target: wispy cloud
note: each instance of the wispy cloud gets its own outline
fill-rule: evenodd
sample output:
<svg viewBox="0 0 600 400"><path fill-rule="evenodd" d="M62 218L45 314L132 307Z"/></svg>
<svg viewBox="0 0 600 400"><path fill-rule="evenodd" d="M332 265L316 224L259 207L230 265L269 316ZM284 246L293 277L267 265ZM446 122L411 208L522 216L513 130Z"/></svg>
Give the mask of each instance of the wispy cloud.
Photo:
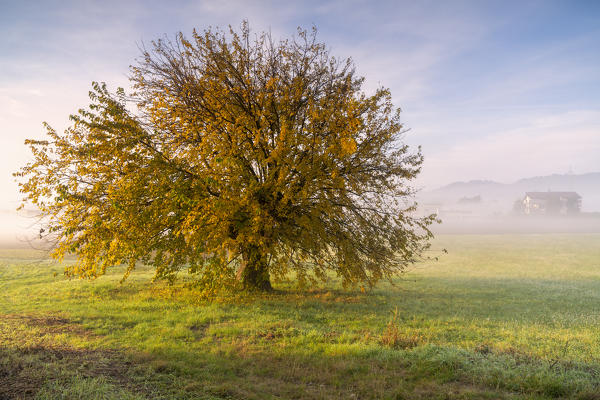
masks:
<svg viewBox="0 0 600 400"><path fill-rule="evenodd" d="M482 137L461 141L444 149L440 149L428 155L421 183L430 187L446 182L469 179L489 179L505 182L511 182L522 177L560 173L565 173L570 170L579 173L598 171L598 155L600 151L600 110L575 110L566 112L537 116L527 121L521 121L517 128L493 132Z"/></svg>

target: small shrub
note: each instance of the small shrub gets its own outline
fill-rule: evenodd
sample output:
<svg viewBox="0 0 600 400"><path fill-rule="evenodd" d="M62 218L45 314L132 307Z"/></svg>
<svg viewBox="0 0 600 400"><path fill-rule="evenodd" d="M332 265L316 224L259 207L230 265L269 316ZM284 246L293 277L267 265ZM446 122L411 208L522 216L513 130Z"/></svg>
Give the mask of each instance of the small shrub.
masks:
<svg viewBox="0 0 600 400"><path fill-rule="evenodd" d="M418 346L420 339L418 336L414 335L409 336L402 333L399 327L398 320L399 313L397 308L396 308L382 335L380 340L382 345L395 349L409 349Z"/></svg>

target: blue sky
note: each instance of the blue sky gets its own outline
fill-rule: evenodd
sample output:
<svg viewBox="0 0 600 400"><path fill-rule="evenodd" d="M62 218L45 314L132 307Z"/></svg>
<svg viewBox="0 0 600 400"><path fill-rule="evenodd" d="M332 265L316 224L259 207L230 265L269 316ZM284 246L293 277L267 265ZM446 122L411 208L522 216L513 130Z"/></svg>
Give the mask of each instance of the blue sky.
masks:
<svg viewBox="0 0 600 400"><path fill-rule="evenodd" d="M163 36L214 26L238 25L246 18L254 31L270 30L275 38L293 35L297 27L318 26L319 38L329 46L333 55L354 58L359 74L366 76L366 92L380 85L391 88L395 104L403 109L403 121L410 130L405 139L410 145L422 145L426 163L417 185L428 189L458 180L485 179L508 182L524 177L572 171L576 173L600 171L600 1L312 1L296 2L274 1L156 1L0 1L0 188L3 192L0 209L17 207L19 196L11 174L29 157L23 139L43 136L42 120L61 130L68 126L68 115L88 103L87 96L91 81L105 81L113 88L127 85L128 68L139 54L138 44Z"/></svg>

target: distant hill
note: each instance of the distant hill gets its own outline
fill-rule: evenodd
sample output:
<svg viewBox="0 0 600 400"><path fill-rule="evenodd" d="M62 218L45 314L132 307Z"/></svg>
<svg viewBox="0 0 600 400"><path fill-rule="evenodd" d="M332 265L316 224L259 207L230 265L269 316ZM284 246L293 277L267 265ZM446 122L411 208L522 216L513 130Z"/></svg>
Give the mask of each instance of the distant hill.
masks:
<svg viewBox="0 0 600 400"><path fill-rule="evenodd" d="M600 172L575 175L571 174L542 176L521 179L513 183L507 184L486 180L474 180L466 182L455 182L434 190L420 193L418 197L421 203L436 203L451 206L458 204L460 199L467 197L481 196L482 206L487 210L494 212L506 212L510 211L515 200L523 197L525 192L532 191L574 191L582 196L582 210L590 212L600 212Z"/></svg>
<svg viewBox="0 0 600 400"><path fill-rule="evenodd" d="M531 188L530 191L545 191L549 190L556 191L575 191L582 195L586 195L600 194L600 171L599 172L591 173L577 175L573 174L562 175L556 174L548 176L535 177L522 179L512 185L522 188Z"/></svg>

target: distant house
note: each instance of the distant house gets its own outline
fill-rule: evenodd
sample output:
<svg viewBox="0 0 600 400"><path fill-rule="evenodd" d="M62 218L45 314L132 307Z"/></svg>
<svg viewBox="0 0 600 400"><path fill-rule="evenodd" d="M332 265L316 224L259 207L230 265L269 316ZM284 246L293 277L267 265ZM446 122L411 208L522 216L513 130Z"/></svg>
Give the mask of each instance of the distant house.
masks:
<svg viewBox="0 0 600 400"><path fill-rule="evenodd" d="M562 215L579 213L581 208L581 196L574 192L555 192L549 191L547 192L526 192L524 199L522 200L523 208L523 212L528 215Z"/></svg>

